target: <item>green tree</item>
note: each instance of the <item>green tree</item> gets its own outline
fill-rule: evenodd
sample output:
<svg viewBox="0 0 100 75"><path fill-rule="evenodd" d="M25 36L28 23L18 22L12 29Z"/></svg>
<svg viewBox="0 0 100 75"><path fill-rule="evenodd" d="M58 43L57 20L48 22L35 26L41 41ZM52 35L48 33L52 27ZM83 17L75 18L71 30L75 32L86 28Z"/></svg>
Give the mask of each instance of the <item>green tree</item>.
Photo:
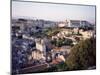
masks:
<svg viewBox="0 0 100 75"><path fill-rule="evenodd" d="M80 69L78 70L83 69L88 69L89 67L96 66L96 39L94 38L90 38L92 39L88 39L84 41L80 41L79 44L75 45L71 50L71 52L66 61L66 62L68 66L69 70L76 70Z"/></svg>
<svg viewBox="0 0 100 75"><path fill-rule="evenodd" d="M71 39L67 39L63 38L64 39L59 38L58 40L55 39L51 41L52 44L58 47L64 46L67 45L72 45L73 41Z"/></svg>
<svg viewBox="0 0 100 75"><path fill-rule="evenodd" d="M64 71L68 70L67 64L64 62L62 63L58 63L60 64L56 65L57 71Z"/></svg>

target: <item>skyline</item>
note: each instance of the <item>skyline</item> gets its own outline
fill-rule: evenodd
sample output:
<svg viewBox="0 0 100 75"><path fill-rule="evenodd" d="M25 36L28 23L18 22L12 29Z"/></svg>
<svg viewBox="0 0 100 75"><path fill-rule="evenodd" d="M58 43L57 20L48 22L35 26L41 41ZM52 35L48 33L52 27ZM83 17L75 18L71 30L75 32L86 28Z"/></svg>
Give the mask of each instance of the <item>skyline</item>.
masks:
<svg viewBox="0 0 100 75"><path fill-rule="evenodd" d="M56 21L63 21L67 19L73 19L82 20L86 20L92 23L95 23L95 6L92 6L78 5L62 4L55 4L43 3L27 2L13 1L12 4L12 17L27 17L34 18L32 17L36 18L49 20Z"/></svg>

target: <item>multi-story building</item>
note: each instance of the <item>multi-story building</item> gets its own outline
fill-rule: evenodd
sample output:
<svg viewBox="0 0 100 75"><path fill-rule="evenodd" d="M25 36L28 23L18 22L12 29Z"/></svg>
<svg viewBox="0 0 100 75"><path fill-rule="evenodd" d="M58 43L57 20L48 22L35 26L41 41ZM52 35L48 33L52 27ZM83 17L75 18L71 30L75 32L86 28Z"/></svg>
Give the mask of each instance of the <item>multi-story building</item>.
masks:
<svg viewBox="0 0 100 75"><path fill-rule="evenodd" d="M91 25L92 24L87 21L83 20L66 20L66 21L58 23L58 27L72 27L76 28L79 27L83 27L87 26L90 27Z"/></svg>
<svg viewBox="0 0 100 75"><path fill-rule="evenodd" d="M35 38L36 44L36 49L44 53L45 56L46 54L46 46L44 40L40 38L36 39Z"/></svg>
<svg viewBox="0 0 100 75"><path fill-rule="evenodd" d="M65 22L60 22L58 23L58 27L68 27L68 20L63 21Z"/></svg>
<svg viewBox="0 0 100 75"><path fill-rule="evenodd" d="M36 60L44 59L43 53L41 51L37 50L36 50L32 52L32 58Z"/></svg>
<svg viewBox="0 0 100 75"><path fill-rule="evenodd" d="M86 27L84 26L90 27L91 25L92 24L87 21L83 20L69 20L68 25L68 27L77 27L75 28L80 27Z"/></svg>

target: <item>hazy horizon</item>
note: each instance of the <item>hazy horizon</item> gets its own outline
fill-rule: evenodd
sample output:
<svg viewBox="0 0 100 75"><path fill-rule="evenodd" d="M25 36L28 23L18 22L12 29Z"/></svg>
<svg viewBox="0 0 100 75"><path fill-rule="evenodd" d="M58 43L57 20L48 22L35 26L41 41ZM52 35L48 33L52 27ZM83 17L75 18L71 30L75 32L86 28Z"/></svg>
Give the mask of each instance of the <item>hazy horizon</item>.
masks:
<svg viewBox="0 0 100 75"><path fill-rule="evenodd" d="M23 17L36 18L48 20L55 21L63 21L67 19L83 20L86 20L92 23L95 23L95 6L91 6L77 5L73 5L65 4L67 5L63 4L56 4L42 3L28 2L12 1L12 17Z"/></svg>

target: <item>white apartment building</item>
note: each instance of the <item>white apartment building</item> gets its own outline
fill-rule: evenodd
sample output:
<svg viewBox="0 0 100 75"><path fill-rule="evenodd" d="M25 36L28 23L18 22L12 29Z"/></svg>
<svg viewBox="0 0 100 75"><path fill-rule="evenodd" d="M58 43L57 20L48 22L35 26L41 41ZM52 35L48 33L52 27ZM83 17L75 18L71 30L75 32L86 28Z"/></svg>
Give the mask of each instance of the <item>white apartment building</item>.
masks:
<svg viewBox="0 0 100 75"><path fill-rule="evenodd" d="M42 52L44 52L44 56L46 53L46 47L45 43L43 39L39 38L40 39L35 39L36 43L36 49Z"/></svg>
<svg viewBox="0 0 100 75"><path fill-rule="evenodd" d="M37 60L44 59L43 53L41 51L37 50L35 51L33 51L32 54L32 58Z"/></svg>
<svg viewBox="0 0 100 75"><path fill-rule="evenodd" d="M73 27L77 28L78 27L91 26L91 25L88 21L82 20L67 20L63 22L60 22L58 25L58 27Z"/></svg>
<svg viewBox="0 0 100 75"><path fill-rule="evenodd" d="M58 23L58 27L68 27L68 20L63 21L65 22L60 22Z"/></svg>
<svg viewBox="0 0 100 75"><path fill-rule="evenodd" d="M80 27L88 26L88 27L92 25L87 21L83 20L69 20L68 25L68 27L77 27L75 28Z"/></svg>
<svg viewBox="0 0 100 75"><path fill-rule="evenodd" d="M28 58L29 60L33 60L31 59L36 60L42 60L40 59L45 60L45 57L43 56L43 52L42 52L38 50L34 50L34 52L33 50L31 54Z"/></svg>

